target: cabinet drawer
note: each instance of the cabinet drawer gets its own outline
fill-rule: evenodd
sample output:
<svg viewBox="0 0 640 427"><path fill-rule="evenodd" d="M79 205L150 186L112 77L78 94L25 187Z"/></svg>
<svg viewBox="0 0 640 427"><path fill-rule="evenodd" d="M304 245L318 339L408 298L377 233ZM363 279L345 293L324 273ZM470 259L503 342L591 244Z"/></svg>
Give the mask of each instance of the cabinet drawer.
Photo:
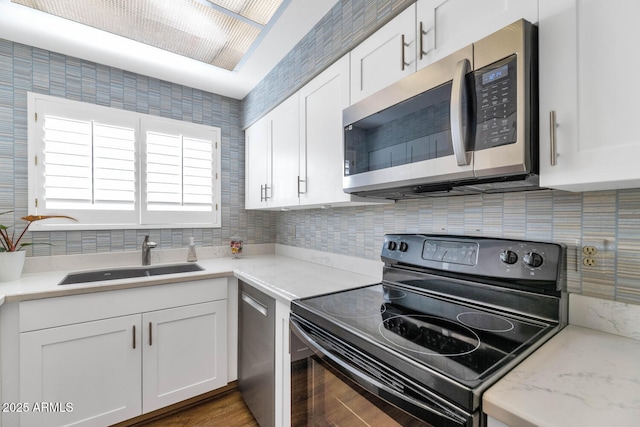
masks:
<svg viewBox="0 0 640 427"><path fill-rule="evenodd" d="M120 290L26 301L19 304L20 332L23 332L89 321L127 315L216 300L222 300L227 298L227 278L222 278L200 280Z"/></svg>

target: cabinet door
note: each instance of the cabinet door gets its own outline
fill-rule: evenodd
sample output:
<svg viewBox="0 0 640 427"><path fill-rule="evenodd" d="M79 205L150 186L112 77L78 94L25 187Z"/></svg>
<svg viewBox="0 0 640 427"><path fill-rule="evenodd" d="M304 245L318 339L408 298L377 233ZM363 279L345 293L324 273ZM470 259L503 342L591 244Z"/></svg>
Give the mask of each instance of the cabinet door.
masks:
<svg viewBox="0 0 640 427"><path fill-rule="evenodd" d="M349 59L348 55L338 61L300 90L300 150L301 190L300 205L326 204L349 201L350 197L342 189L343 167L343 137L342 114L343 109L349 106Z"/></svg>
<svg viewBox="0 0 640 427"><path fill-rule="evenodd" d="M299 121L298 98L297 94L287 99L269 114L271 118L272 164L272 183L269 189L267 202L270 207L284 207L298 205L299 149Z"/></svg>
<svg viewBox="0 0 640 427"><path fill-rule="evenodd" d="M255 123L245 131L245 209L257 209L262 207L266 207L265 194L265 187L271 185L270 171L271 163L271 123L269 118L265 117Z"/></svg>
<svg viewBox="0 0 640 427"><path fill-rule="evenodd" d="M143 342L143 412L146 413L215 389L227 384L226 345L226 300L211 302L146 313L142 314Z"/></svg>
<svg viewBox="0 0 640 427"><path fill-rule="evenodd" d="M351 51L351 102L355 103L383 88L411 74L416 71L416 55L415 18L416 9L414 3Z"/></svg>
<svg viewBox="0 0 640 427"><path fill-rule="evenodd" d="M59 426L66 425L85 426L110 425L142 414L140 393L141 381L140 365L141 351L140 315L132 315L29 332L20 333L20 399L31 404L31 412L21 415L21 426ZM58 406L38 411L33 405L41 402Z"/></svg>
<svg viewBox="0 0 640 427"><path fill-rule="evenodd" d="M487 0L479 1L457 0L419 0L417 4L417 43L418 69L436 61L463 47L476 41L522 18L534 23L538 22L538 0Z"/></svg>
<svg viewBox="0 0 640 427"><path fill-rule="evenodd" d="M542 186L573 191L586 191L636 187L640 186L640 169L637 164L640 153L640 139L636 125L640 112L640 105L635 94L640 93L640 79L635 78L632 70L640 68L640 55L637 48L637 41L640 37L640 28L637 24L637 18L640 14L640 2L633 0L623 0L613 3L609 2L566 0L541 0L539 29L540 95L540 182ZM557 155L553 154L551 132L555 130L555 148ZM555 112L556 125L551 122L551 112Z"/></svg>

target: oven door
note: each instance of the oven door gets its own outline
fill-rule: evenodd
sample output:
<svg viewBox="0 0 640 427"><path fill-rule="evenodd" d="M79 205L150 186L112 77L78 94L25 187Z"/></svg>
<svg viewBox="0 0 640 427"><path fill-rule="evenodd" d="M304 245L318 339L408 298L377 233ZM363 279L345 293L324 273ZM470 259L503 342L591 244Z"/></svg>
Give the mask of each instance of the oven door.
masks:
<svg viewBox="0 0 640 427"><path fill-rule="evenodd" d="M292 314L290 322L291 334L291 426L409 426L444 427L479 426L479 415L466 414L430 392L335 337Z"/></svg>

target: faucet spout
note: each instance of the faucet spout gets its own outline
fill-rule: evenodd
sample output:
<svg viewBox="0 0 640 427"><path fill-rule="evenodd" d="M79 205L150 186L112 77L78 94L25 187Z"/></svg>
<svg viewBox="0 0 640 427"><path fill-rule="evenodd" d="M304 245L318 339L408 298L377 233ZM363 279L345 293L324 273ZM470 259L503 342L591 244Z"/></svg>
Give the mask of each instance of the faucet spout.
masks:
<svg viewBox="0 0 640 427"><path fill-rule="evenodd" d="M149 235L146 235L142 244L142 266L146 266L150 265L150 255L151 249L156 247L157 246L155 242L149 241Z"/></svg>

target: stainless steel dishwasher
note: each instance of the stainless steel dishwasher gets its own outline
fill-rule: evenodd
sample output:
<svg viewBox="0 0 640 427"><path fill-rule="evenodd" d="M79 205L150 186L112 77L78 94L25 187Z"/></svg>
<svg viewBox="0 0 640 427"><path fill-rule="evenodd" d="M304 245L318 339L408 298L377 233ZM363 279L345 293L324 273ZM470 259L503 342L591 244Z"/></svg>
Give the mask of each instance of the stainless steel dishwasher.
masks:
<svg viewBox="0 0 640 427"><path fill-rule="evenodd" d="M239 285L239 343L238 386L244 400L258 423L262 427L275 427L275 300L271 297L240 280Z"/></svg>

